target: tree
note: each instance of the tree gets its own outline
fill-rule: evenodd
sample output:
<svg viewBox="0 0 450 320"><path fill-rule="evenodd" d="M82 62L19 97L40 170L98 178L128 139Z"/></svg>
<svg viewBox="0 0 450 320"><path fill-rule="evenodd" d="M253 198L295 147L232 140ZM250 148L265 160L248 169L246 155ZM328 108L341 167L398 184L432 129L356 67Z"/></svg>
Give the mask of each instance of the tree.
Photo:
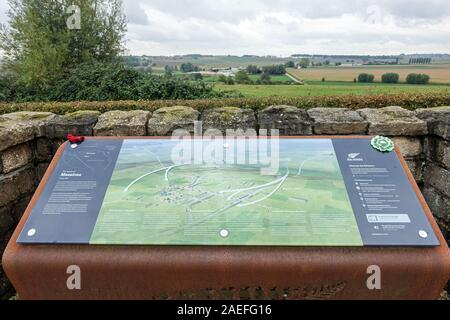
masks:
<svg viewBox="0 0 450 320"><path fill-rule="evenodd" d="M358 82L363 83L370 83L374 82L374 75L365 73L363 73L358 76Z"/></svg>
<svg viewBox="0 0 450 320"><path fill-rule="evenodd" d="M174 71L172 66L168 65L167 64L164 68L165 72L165 75L171 77L169 76L173 76L173 71Z"/></svg>
<svg viewBox="0 0 450 320"><path fill-rule="evenodd" d="M299 63L299 66L302 68L308 68L310 65L310 59L306 58L302 58Z"/></svg>
<svg viewBox="0 0 450 320"><path fill-rule="evenodd" d="M395 73L386 73L382 75L382 83L398 83L399 81L399 74Z"/></svg>
<svg viewBox="0 0 450 320"><path fill-rule="evenodd" d="M203 75L200 73L194 73L193 75L193 79L196 81L204 80L203 79Z"/></svg>
<svg viewBox="0 0 450 320"><path fill-rule="evenodd" d="M426 74L418 74L412 73L407 76L406 81L409 84L428 84L430 80L430 76Z"/></svg>
<svg viewBox="0 0 450 320"><path fill-rule="evenodd" d="M252 82L249 76L246 71L242 70L238 72L237 72L235 76L235 82L239 83L240 84L248 84L252 83Z"/></svg>
<svg viewBox="0 0 450 320"><path fill-rule="evenodd" d="M293 61L288 61L285 65L286 68L295 68L295 62Z"/></svg>
<svg viewBox="0 0 450 320"><path fill-rule="evenodd" d="M262 68L263 73L265 73L271 75L282 75L286 74L286 69L284 65L274 65L270 66L266 66Z"/></svg>
<svg viewBox="0 0 450 320"><path fill-rule="evenodd" d="M227 78L224 74L220 74L218 78L218 81L226 84L227 82Z"/></svg>
<svg viewBox="0 0 450 320"><path fill-rule="evenodd" d="M118 56L124 51L123 42L126 29L126 21L122 11L122 0L116 0L15 0L9 0L10 9L8 13L9 19L9 25L2 25L0 35L0 47L4 55L4 66L7 71L15 74L22 85L31 86L39 90L49 87L54 80L64 73L80 64L88 62L111 62L117 60Z"/></svg>
<svg viewBox="0 0 450 320"><path fill-rule="evenodd" d="M246 70L248 74L253 74L253 75L261 73L261 71L259 67L255 65L251 65L247 66Z"/></svg>
<svg viewBox="0 0 450 320"><path fill-rule="evenodd" d="M194 66L192 63L188 62L189 63L183 63L180 68L181 71L185 73L195 72L199 71L199 70L198 66Z"/></svg>

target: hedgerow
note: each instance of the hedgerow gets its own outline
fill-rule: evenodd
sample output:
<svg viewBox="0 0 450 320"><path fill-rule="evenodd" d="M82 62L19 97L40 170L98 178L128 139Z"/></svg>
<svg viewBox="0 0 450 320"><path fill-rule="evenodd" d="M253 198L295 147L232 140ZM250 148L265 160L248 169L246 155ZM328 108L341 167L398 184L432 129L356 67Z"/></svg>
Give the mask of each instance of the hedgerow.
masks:
<svg viewBox="0 0 450 320"><path fill-rule="evenodd" d="M62 114L74 112L82 110L93 110L102 112L102 113L113 110L121 110L125 111L134 110L144 110L153 111L163 107L174 106L184 106L191 107L200 111L211 108L229 107L250 108L256 110L260 110L266 107L274 105L290 105L305 109L309 109L318 107L359 109L366 108L380 108L388 106L400 106L410 110L421 108L429 108L450 105L450 93L422 93L418 94L369 95L364 96L356 95L323 96L305 97L272 97L250 98L216 99L184 100L169 100L105 101L49 102L9 103L0 103L0 114L22 111L35 111L52 112L58 114Z"/></svg>

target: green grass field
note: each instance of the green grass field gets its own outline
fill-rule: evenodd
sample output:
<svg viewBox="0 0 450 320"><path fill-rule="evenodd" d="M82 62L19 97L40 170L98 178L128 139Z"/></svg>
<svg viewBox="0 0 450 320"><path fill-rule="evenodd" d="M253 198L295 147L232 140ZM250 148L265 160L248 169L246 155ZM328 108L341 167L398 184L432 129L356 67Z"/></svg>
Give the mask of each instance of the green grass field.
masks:
<svg viewBox="0 0 450 320"><path fill-rule="evenodd" d="M215 89L221 91L227 91L234 90L240 92L246 97L284 96L286 97L303 96L338 95L352 94L357 95L389 94L430 92L435 93L450 93L450 85L418 85L396 84L396 85L377 83L367 84L348 82L331 82L309 81L302 85L230 85L216 84Z"/></svg>

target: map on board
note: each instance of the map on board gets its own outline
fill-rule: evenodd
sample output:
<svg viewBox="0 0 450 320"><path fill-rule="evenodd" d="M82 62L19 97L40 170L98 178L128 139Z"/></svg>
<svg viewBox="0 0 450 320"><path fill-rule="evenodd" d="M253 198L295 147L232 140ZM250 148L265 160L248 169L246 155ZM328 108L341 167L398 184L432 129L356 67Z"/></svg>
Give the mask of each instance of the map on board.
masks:
<svg viewBox="0 0 450 320"><path fill-rule="evenodd" d="M46 243L103 245L274 246L437 246L439 242L395 152L383 153L371 148L369 139L312 139L279 139L191 140L147 139L87 140L78 146L67 145L20 235L18 243Z"/></svg>
<svg viewBox="0 0 450 320"><path fill-rule="evenodd" d="M174 165L170 159L173 143L135 140L124 141L90 243L188 244L281 245L301 244L308 245L330 244L351 245L363 245L331 140L299 140L282 142L278 172L273 175L262 175L259 165L229 165L221 163L208 165L200 164Z"/></svg>

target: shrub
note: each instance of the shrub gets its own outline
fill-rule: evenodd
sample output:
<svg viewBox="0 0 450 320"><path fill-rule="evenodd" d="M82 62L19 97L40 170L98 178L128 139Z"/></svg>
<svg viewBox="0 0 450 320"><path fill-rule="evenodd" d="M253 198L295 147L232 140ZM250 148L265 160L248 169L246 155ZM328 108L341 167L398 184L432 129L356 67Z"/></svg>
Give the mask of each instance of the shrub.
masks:
<svg viewBox="0 0 450 320"><path fill-rule="evenodd" d="M262 72L271 75L282 75L286 74L286 69L284 65L274 65L272 66L266 66L262 68Z"/></svg>
<svg viewBox="0 0 450 320"><path fill-rule="evenodd" d="M226 82L226 84L230 85L234 85L235 83L234 78L232 76L228 76L230 77L227 77Z"/></svg>
<svg viewBox="0 0 450 320"><path fill-rule="evenodd" d="M193 75L192 73L193 80L198 81L203 80L203 75L200 73L194 73Z"/></svg>
<svg viewBox="0 0 450 320"><path fill-rule="evenodd" d="M130 101L100 101L52 102L41 102L37 103L33 102L23 103L0 103L0 114L21 111L41 111L52 112L58 114L63 114L83 110L93 110L104 112L115 110L147 110L152 111L164 107L179 105L191 107L201 111L213 108L229 107L248 108L255 110L260 110L269 106L276 105L289 105L298 107L304 109L309 109L318 107L333 108L348 108L352 109L373 108L380 108L394 105L403 107L410 110L421 108L429 108L450 105L450 93L425 93L417 94L403 93L405 94L385 95L369 95L365 96L351 95L325 96L285 97L234 98L220 99L178 100L160 100L150 101L146 100ZM228 94L233 96L233 92Z"/></svg>
<svg viewBox="0 0 450 320"><path fill-rule="evenodd" d="M248 66L247 66L246 70L248 74L257 74L261 73L261 69L258 66L254 65L250 65Z"/></svg>
<svg viewBox="0 0 450 320"><path fill-rule="evenodd" d="M363 73L358 76L358 82L363 83L370 83L374 82L374 80L375 76L371 74Z"/></svg>
<svg viewBox="0 0 450 320"><path fill-rule="evenodd" d="M382 75L382 83L398 83L399 81L399 74L395 73L386 73Z"/></svg>
<svg viewBox="0 0 450 320"><path fill-rule="evenodd" d="M238 72L237 72L235 76L235 82L241 84L251 84L252 82L252 81L246 71L242 70Z"/></svg>
<svg viewBox="0 0 450 320"><path fill-rule="evenodd" d="M407 76L406 81L409 84L428 84L430 80L430 76L426 74L418 74L412 73Z"/></svg>
<svg viewBox="0 0 450 320"><path fill-rule="evenodd" d="M189 63L184 63L180 66L180 70L185 73L194 72L199 71L199 67L198 66L194 66L192 63L188 62Z"/></svg>
<svg viewBox="0 0 450 320"><path fill-rule="evenodd" d="M142 73L119 64L109 63L86 63L78 66L59 77L50 85L43 89L22 85L18 82L8 78L0 79L0 100L7 101L25 102L30 101L76 101L80 100L89 101L126 100L182 99L219 98L222 94L214 90L212 85L201 82L190 81L168 76L160 76Z"/></svg>
<svg viewBox="0 0 450 320"><path fill-rule="evenodd" d="M295 68L295 62L293 61L289 61L285 63L285 67L288 68Z"/></svg>
<svg viewBox="0 0 450 320"><path fill-rule="evenodd" d="M220 76L219 74L218 81L226 84L227 82L227 77L223 74L221 74Z"/></svg>

